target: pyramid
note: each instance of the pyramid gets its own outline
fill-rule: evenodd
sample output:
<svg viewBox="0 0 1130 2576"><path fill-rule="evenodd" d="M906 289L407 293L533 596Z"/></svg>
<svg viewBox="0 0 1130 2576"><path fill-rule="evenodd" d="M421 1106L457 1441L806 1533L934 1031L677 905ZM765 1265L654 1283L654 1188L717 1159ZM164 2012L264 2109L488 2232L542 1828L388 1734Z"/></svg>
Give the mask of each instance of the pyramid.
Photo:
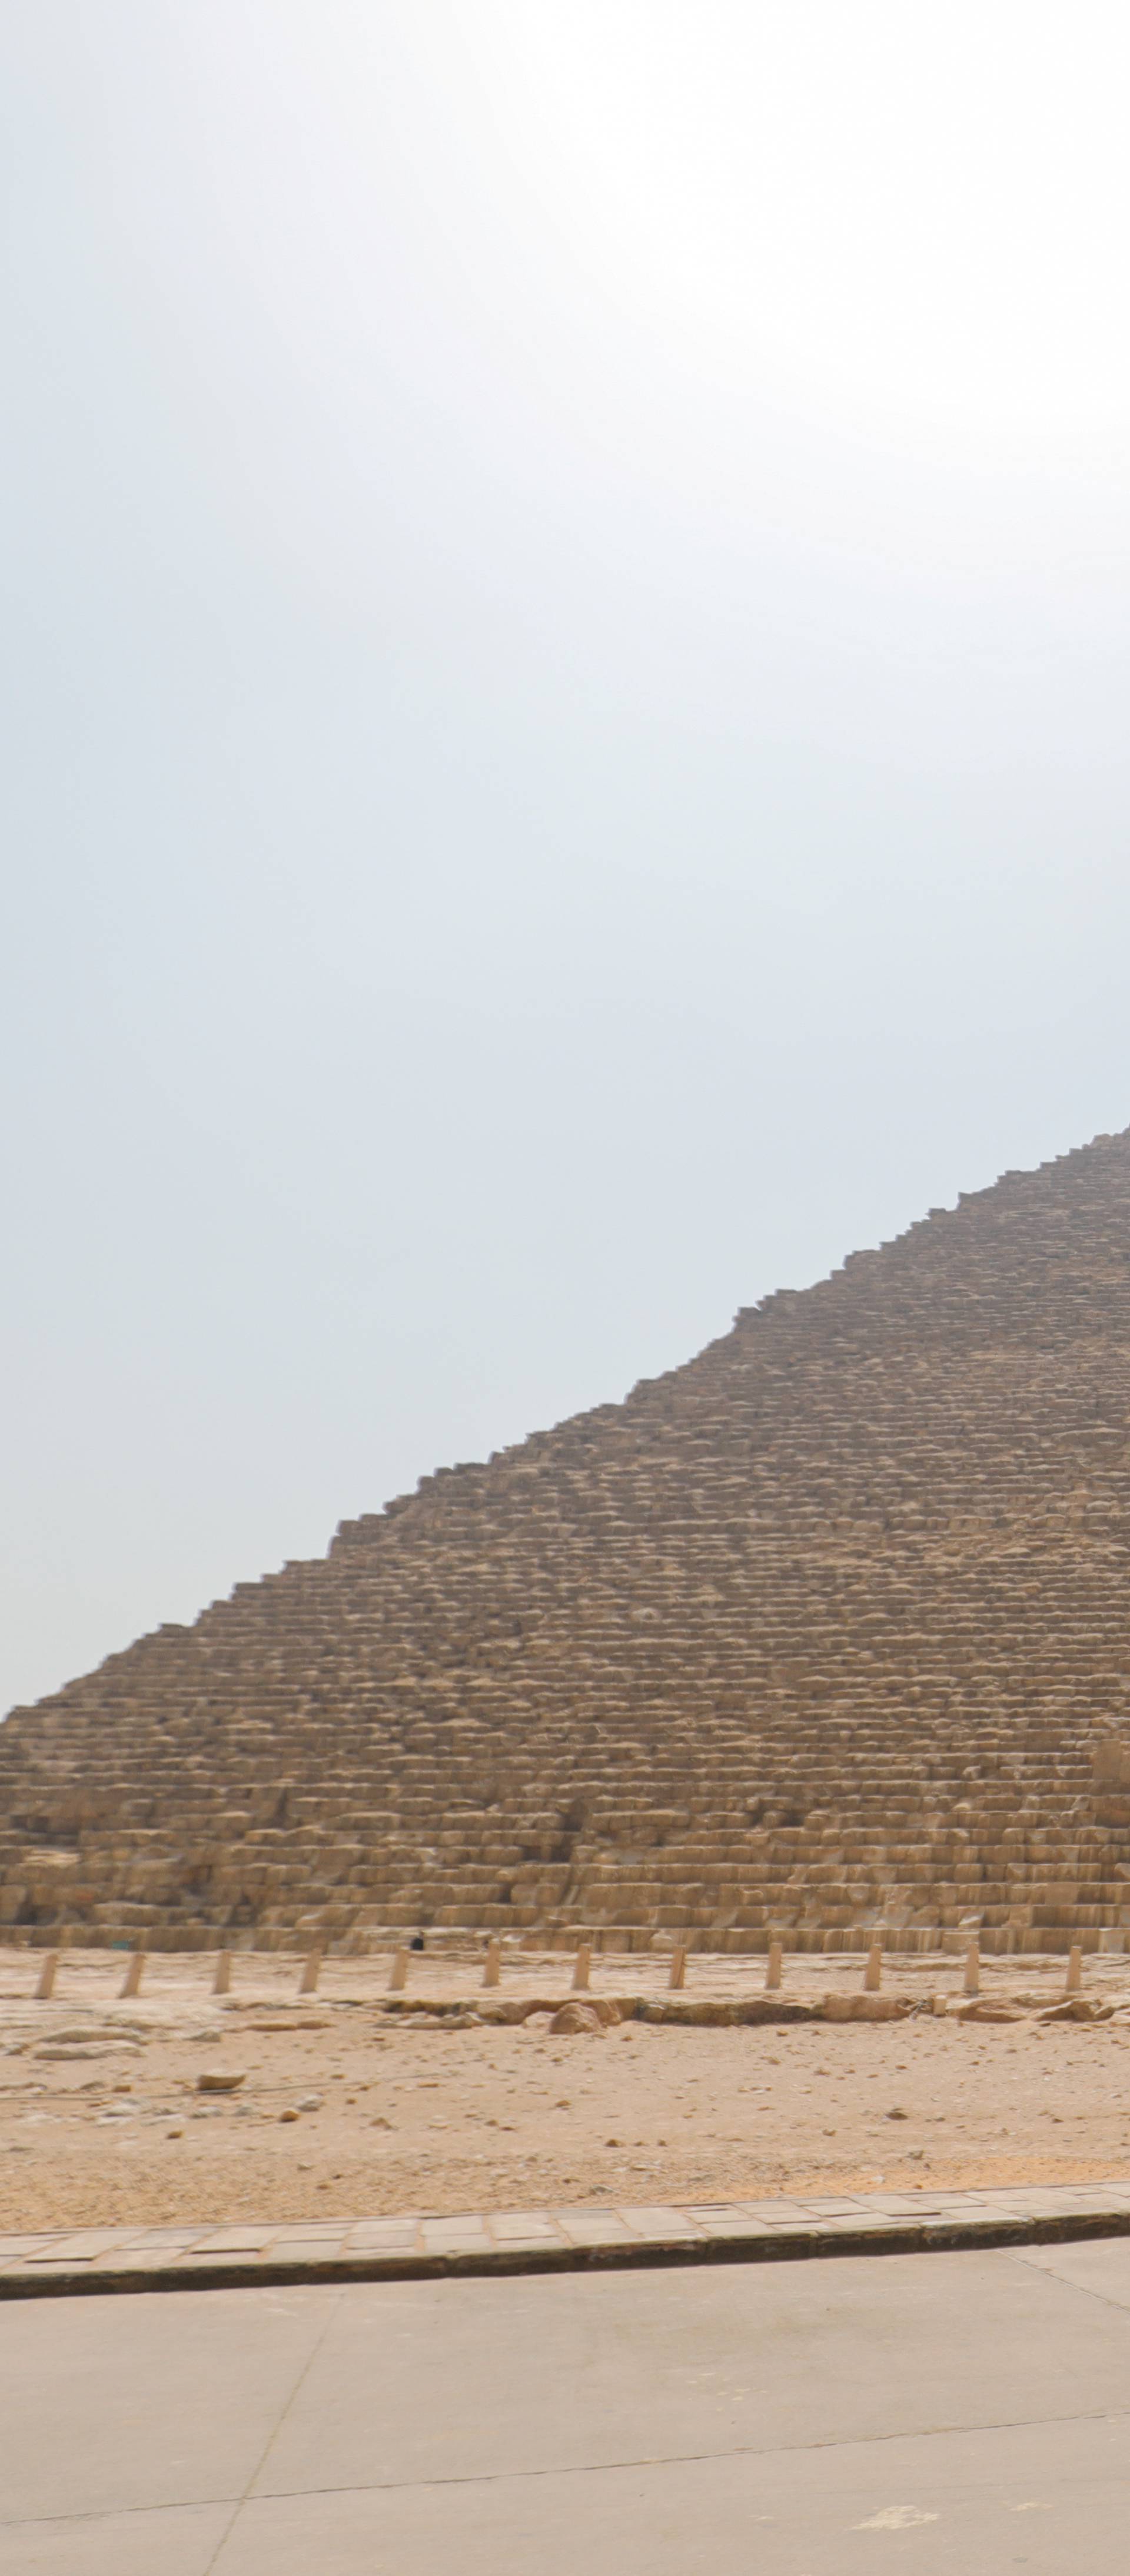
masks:
<svg viewBox="0 0 1130 2576"><path fill-rule="evenodd" d="M187 1627L165 1625L0 1729L0 1938L43 1941L62 1927L93 1944L383 1947L393 1935L518 1934L534 1946L590 1939L624 1951L669 1943L734 1952L855 1948L878 1927L892 1948L957 1947L974 1929L997 1952L1121 1946L1130 1912L1130 1139L1120 1134L966 1196L808 1290L771 1295L686 1365L480 1463L439 1471L381 1512L341 1524L326 1556L237 1587Z"/></svg>

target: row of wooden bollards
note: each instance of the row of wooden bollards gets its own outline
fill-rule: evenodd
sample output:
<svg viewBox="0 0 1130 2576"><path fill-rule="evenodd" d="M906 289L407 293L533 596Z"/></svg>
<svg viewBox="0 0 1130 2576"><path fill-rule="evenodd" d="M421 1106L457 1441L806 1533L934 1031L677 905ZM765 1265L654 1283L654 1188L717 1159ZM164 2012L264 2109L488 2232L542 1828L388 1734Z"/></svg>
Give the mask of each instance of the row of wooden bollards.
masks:
<svg viewBox="0 0 1130 2576"><path fill-rule="evenodd" d="M863 1986L868 1993L881 1990L884 1947L879 1940L871 1942L864 1969ZM967 1947L963 1982L965 1995L973 1997L980 1993L980 1944L975 1939ZM769 1946L764 1987L771 1992L780 1990L783 1976L783 1944L774 1939ZM590 1988L591 1946L582 1942L575 1955L572 1990L583 1992ZM1073 1945L1069 1955L1064 1992L1067 1998L1082 1991L1082 1945ZM487 1988L499 1985L502 1952L497 1939L487 1944L482 1983ZM688 1952L684 1946L678 1946L672 1951L668 1980L669 1990L681 1990L685 1987ZM401 1991L406 1984L409 1952L403 1948L396 1953L389 1982L390 1990Z"/></svg>
<svg viewBox="0 0 1130 2576"><path fill-rule="evenodd" d="M35 2000L49 2000L54 1994L61 1953L56 1949L45 1953L35 1992ZM131 1953L120 1991L121 1998L135 1997L140 1991L148 1954L140 1949ZM300 1996L314 1993L319 1985L323 1954L315 1950L304 1958L297 1991ZM230 1992L233 1954L222 1950L217 1956L212 1989L213 1993L222 1995ZM407 1958L407 1952L398 1952L391 1983L404 1983L403 1975L397 1980L396 1965Z"/></svg>
<svg viewBox="0 0 1130 2576"><path fill-rule="evenodd" d="M304 1958L297 1991L300 1998L317 1992L324 1954L315 1949ZM45 2000L52 1998L61 1954L57 1949L45 1953L34 1999ZM123 1998L135 1996L140 1992L147 1954L139 1949L131 1953L120 1992ZM976 1939L967 1946L963 1983L965 1995L975 1997L980 1993L980 1947ZM783 1944L776 1939L769 1944L764 1988L772 1993L781 1989L783 1972ZM864 1971L864 1991L878 1992L882 1983L883 1944L871 1943ZM590 1987L591 1945L582 1943L575 1954L572 1991L585 1993ZM1064 1992L1067 1998L1082 1992L1082 1945L1073 1945L1069 1954ZM501 1972L501 1944L495 1939L487 1944L482 1982L485 1989L499 1985ZM407 1984L410 1949L399 1947L394 1954L388 1982L389 1992L402 1992ZM217 1956L212 1992L221 1995L230 1992L233 1954L223 1950ZM669 1989L680 1990L685 1986L687 1959L686 1946L677 1946L672 1953L668 1981Z"/></svg>
<svg viewBox="0 0 1130 2576"><path fill-rule="evenodd" d="M53 1996L62 1953L56 1949L45 1952L35 1994L35 2000L48 2000ZM302 1965L297 1991L300 1998L317 1992L323 1961L323 1952L316 1950L307 1954ZM130 1955L120 1994L124 1998L137 1996L140 1991L148 1954L139 1948ZM231 1989L233 1954L225 1950L217 1954L212 1990L215 1995L226 1995ZM389 1978L389 1992L402 1991L406 1985L410 1951L404 1946L395 1952ZM495 1941L488 1948L483 1983L489 1986L499 1983L500 1965L500 1947ZM579 1971L581 1957L587 1962L588 1952L578 1953L578 1971L573 1983L587 1983L587 1963L583 1980Z"/></svg>
<svg viewBox="0 0 1130 2576"><path fill-rule="evenodd" d="M980 1992L980 1943L975 1939L967 1945L962 1989L967 1997L976 1997ZM883 1944L875 1940L870 1946L864 1971L864 1991L879 1992L882 1983ZM1067 1966L1064 1991L1065 1999L1082 1991L1083 1950L1080 1944L1071 1946ZM774 1991L781 1987L783 1959L782 1946L779 1942L770 1942L765 1983L767 1990ZM675 1964L686 1955L676 1951L670 1979L671 1986L684 1983L682 1971L676 1978Z"/></svg>

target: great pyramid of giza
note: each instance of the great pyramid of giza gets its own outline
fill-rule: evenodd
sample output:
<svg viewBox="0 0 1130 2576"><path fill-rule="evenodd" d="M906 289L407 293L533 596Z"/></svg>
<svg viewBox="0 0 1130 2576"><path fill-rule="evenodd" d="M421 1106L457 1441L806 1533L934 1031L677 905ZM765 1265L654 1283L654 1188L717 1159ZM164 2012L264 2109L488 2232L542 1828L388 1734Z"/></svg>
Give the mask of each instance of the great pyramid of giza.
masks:
<svg viewBox="0 0 1130 2576"><path fill-rule="evenodd" d="M415 1494L340 1527L326 1556L237 1587L187 1627L163 1627L0 1729L0 1910L8 1938L45 1940L61 1925L94 1944L382 1947L392 1931L497 1932L631 1949L670 1939L713 1950L853 1948L877 1925L893 1948L953 1946L975 1927L989 1951L1121 1947L1130 1916L1130 1623L1130 1135L1115 1135L966 1197L807 1291L772 1295L686 1365L489 1459L426 1477Z"/></svg>

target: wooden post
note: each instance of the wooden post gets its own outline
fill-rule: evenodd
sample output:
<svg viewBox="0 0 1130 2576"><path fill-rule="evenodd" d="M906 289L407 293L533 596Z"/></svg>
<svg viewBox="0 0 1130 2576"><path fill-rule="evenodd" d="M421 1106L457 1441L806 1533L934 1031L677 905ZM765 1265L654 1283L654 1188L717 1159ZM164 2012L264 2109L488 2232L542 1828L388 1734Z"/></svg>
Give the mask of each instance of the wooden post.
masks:
<svg viewBox="0 0 1130 2576"><path fill-rule="evenodd" d="M880 1941L872 1940L867 1961L864 1978L864 1989L868 1992L880 1991L882 1974L882 1947Z"/></svg>
<svg viewBox="0 0 1130 2576"><path fill-rule="evenodd" d="M322 1952L318 1949L312 1949L305 1959L301 1972L298 1990L300 1997L317 1992L322 1963Z"/></svg>
<svg viewBox="0 0 1130 2576"><path fill-rule="evenodd" d="M582 1943L577 1949L572 1985L573 1991L585 1991L589 1990L591 1955L590 1944Z"/></svg>
<svg viewBox="0 0 1130 2576"><path fill-rule="evenodd" d="M144 1949L139 1947L132 1954L128 1962L120 1993L123 1998L137 1995L140 1990L146 1955Z"/></svg>
<svg viewBox="0 0 1130 2576"><path fill-rule="evenodd" d="M501 1956L500 1944L497 1939L491 1939L487 1946L482 1980L484 1988L496 1987L500 1980Z"/></svg>
<svg viewBox="0 0 1130 2576"><path fill-rule="evenodd" d="M672 1954L668 1984L670 1989L677 1990L684 1988L686 1969L686 1950L684 1946L676 1946Z"/></svg>
<svg viewBox="0 0 1130 2576"><path fill-rule="evenodd" d="M39 1979L35 1991L35 2000L48 2000L53 1995L59 1958L58 1950L50 1950L45 1954Z"/></svg>
<svg viewBox="0 0 1130 2576"><path fill-rule="evenodd" d="M1064 1991L1066 1998L1082 1992L1082 1945L1076 1944L1070 1948Z"/></svg>
<svg viewBox="0 0 1130 2576"><path fill-rule="evenodd" d="M222 1950L217 1957L213 1988L213 1994L226 1994L230 1991L232 1955L229 1951Z"/></svg>
<svg viewBox="0 0 1130 2576"><path fill-rule="evenodd" d="M965 1996L976 1997L980 1991L980 1961L979 1940L970 1941L967 1949L963 1984Z"/></svg>
<svg viewBox="0 0 1130 2576"><path fill-rule="evenodd" d="M406 1986L410 1951L403 1946L396 1949L389 1978L388 1992L402 1992Z"/></svg>
<svg viewBox="0 0 1130 2576"><path fill-rule="evenodd" d="M767 1991L776 1991L780 1989L782 1982L783 1952L781 1941L772 1938L769 1947L766 1970L765 1985Z"/></svg>

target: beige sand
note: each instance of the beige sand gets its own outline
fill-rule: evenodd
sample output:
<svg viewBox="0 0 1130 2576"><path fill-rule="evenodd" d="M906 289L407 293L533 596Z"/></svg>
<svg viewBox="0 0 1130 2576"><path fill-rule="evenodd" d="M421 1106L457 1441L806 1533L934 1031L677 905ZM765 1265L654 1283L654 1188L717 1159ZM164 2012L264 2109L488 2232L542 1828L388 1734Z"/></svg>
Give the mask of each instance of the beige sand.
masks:
<svg viewBox="0 0 1130 2576"><path fill-rule="evenodd" d="M1063 1960L986 1963L983 2000L1021 2013L1008 2022L960 2022L961 1968L957 1960L887 1962L883 1991L915 1997L924 2009L900 2023L673 2028L626 2020L605 2037L551 2038L545 2018L499 2027L387 2011L387 1961L330 1961L316 1996L298 1999L298 1961L238 1958L229 1998L211 1996L212 1961L179 1955L147 1962L140 1996L120 1999L125 1960L103 1952L65 1955L52 2001L32 2001L40 1958L16 1950L0 1955L0 2226L164 2223L742 2197L803 2191L1130 2177L1130 1976L1121 1958L1087 1963L1086 1995L1115 2007L1112 2018L1085 2025L1037 2018L1064 1990ZM507 1960L497 1997L482 1994L480 1961L412 1960L408 2000L459 1998L468 2006L567 1991L570 1962ZM863 1960L786 1960L782 2002L861 1990ZM763 1988L764 1963L692 1958L684 2001L756 1995ZM660 1961L603 1958L593 1963L596 1992L662 1997L666 1974ZM228 2071L244 2078L230 2094L200 2094L200 2073ZM944 2019L925 2008L937 1991L951 2006Z"/></svg>

